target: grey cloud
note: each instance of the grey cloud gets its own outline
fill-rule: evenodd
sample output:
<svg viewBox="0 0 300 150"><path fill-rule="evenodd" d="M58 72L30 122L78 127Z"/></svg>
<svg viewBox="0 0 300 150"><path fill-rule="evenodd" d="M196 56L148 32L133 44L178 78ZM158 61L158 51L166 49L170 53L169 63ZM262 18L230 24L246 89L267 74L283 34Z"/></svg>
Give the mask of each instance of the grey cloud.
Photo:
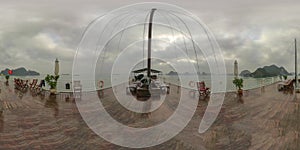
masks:
<svg viewBox="0 0 300 150"><path fill-rule="evenodd" d="M95 18L121 6L139 2L139 0L130 1L118 0L107 1L87 0L62 0L46 1L32 0L22 1L13 0L11 1L1 1L0 10L0 49L1 53L0 58L1 68L8 67L16 67L26 65L31 69L47 73L55 58L59 57L63 69L70 71L73 57L82 33L89 22ZM175 2L170 0L164 0L163 2L174 4L188 10L196 15L211 29L220 45L224 55L228 72L232 72L233 62L237 58L239 61L240 69L248 69L252 70L260 66L273 64L276 64L287 67L289 71L293 71L293 50L290 46L295 36L299 38L300 30L299 8L300 2L296 0L278 1L261 0L249 1L232 0L222 1L213 0L209 1L205 0L195 1L192 0ZM171 58L175 56L164 54L166 58ZM51 47L51 40L57 46ZM204 62L201 67L208 69Z"/></svg>

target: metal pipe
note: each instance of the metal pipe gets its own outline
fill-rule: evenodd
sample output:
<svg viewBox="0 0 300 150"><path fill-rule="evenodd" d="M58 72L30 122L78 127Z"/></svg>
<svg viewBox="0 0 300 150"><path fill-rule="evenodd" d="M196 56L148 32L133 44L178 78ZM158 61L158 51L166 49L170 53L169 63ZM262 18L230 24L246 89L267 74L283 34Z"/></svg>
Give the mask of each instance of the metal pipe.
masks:
<svg viewBox="0 0 300 150"><path fill-rule="evenodd" d="M150 78L151 74L151 48L152 32L152 26L153 18L155 10L158 10L155 8L154 7L151 11L149 22L148 37L148 54L147 69L147 77Z"/></svg>

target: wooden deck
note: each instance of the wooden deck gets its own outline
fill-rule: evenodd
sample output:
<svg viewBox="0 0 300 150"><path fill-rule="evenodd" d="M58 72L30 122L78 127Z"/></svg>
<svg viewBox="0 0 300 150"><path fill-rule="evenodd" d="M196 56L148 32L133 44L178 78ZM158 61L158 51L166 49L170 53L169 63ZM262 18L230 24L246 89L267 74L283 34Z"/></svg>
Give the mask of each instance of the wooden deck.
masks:
<svg viewBox="0 0 300 150"><path fill-rule="evenodd" d="M198 106L193 118L185 129L172 139L160 145L144 149L148 149L224 149L300 149L300 101L293 92L278 92L275 84L265 87L247 91L243 95L242 101L238 99L235 93L226 93L225 100L220 113L216 121L208 131L202 134L198 133L199 124L207 105L206 101L199 101ZM106 141L95 134L86 124L82 118L72 97L68 98L69 94L63 93L55 96L51 96L46 92L40 95L32 95L30 91L23 93L14 89L12 83L8 87L2 82L0 82L0 101L3 105L4 111L0 117L0 149L84 149L129 149L123 147L117 146ZM177 107L180 95L177 91L188 89L179 89L175 86L171 86L171 92L160 107L149 115L143 115L138 113L134 113L121 106L116 99L111 88L104 90L104 94L100 100L109 114L118 121L129 126L136 127L148 127L164 121L171 115ZM90 92L82 93L89 97Z"/></svg>

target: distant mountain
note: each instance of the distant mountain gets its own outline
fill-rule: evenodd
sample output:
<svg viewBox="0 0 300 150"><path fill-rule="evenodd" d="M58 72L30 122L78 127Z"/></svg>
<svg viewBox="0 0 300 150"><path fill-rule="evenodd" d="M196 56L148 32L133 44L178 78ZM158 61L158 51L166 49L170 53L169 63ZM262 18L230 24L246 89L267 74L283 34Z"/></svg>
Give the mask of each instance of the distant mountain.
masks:
<svg viewBox="0 0 300 150"><path fill-rule="evenodd" d="M245 70L241 72L240 75L240 76L245 77L252 77L252 74L249 70Z"/></svg>
<svg viewBox="0 0 300 150"><path fill-rule="evenodd" d="M35 71L29 70L28 71L23 67L19 67L21 68L13 69L12 71L12 75L15 76L34 76L39 75L41 74ZM6 69L1 71L0 74L9 75L8 73L9 69L7 67Z"/></svg>
<svg viewBox="0 0 300 150"><path fill-rule="evenodd" d="M28 77L29 76L36 76L41 74L35 71L29 70L27 72Z"/></svg>
<svg viewBox="0 0 300 150"><path fill-rule="evenodd" d="M280 68L275 65L270 65L272 66L266 66L262 68L268 72L266 73L268 73L274 76L281 75L288 75L289 74L286 70L285 68L281 67Z"/></svg>
<svg viewBox="0 0 300 150"><path fill-rule="evenodd" d="M173 71L170 71L170 72L165 75L178 75L178 73Z"/></svg>
<svg viewBox="0 0 300 150"><path fill-rule="evenodd" d="M267 71L263 68L259 68L251 74L253 76L251 77L257 78L261 78L270 77L277 76L274 74L272 74Z"/></svg>
<svg viewBox="0 0 300 150"><path fill-rule="evenodd" d="M269 66L265 66L262 68L260 68L256 69L252 74L250 71L246 70L242 71L240 75L240 76L247 77L261 78L268 77L272 77L282 75L292 75L283 67L279 67L275 65L271 65Z"/></svg>

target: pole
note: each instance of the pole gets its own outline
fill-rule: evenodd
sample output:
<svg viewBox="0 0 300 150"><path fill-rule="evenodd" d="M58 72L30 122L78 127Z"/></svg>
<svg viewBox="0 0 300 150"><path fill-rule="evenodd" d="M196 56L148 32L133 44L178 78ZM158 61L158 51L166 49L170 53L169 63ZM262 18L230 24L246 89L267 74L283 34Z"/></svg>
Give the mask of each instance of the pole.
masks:
<svg viewBox="0 0 300 150"><path fill-rule="evenodd" d="M295 37L295 89L298 89L298 78L297 65L297 41Z"/></svg>
<svg viewBox="0 0 300 150"><path fill-rule="evenodd" d="M148 54L147 69L147 77L150 78L151 74L151 47L152 31L152 24L154 13L156 9L157 8L153 8L151 11L149 22L148 37Z"/></svg>

